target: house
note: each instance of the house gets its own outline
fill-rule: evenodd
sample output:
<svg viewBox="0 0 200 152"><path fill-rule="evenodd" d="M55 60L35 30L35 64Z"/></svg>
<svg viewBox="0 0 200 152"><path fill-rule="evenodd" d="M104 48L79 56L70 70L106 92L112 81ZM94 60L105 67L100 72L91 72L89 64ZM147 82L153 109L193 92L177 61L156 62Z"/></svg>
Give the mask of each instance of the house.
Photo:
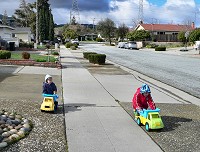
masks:
<svg viewBox="0 0 200 152"><path fill-rule="evenodd" d="M12 38L12 33L14 30L14 28L6 25L0 25L0 37L3 39Z"/></svg>
<svg viewBox="0 0 200 152"><path fill-rule="evenodd" d="M192 25L187 25L171 24L138 24L138 26L134 29L137 30L142 30L149 31L151 33L152 39L153 41L164 42L178 42L178 33L182 31L189 31L189 32L195 29L195 26L193 21Z"/></svg>
<svg viewBox="0 0 200 152"><path fill-rule="evenodd" d="M81 41L96 41L96 38L99 36L97 34L93 33L87 33L89 34L84 34L79 36L78 39Z"/></svg>
<svg viewBox="0 0 200 152"><path fill-rule="evenodd" d="M15 45L18 46L19 46L19 39L17 38L13 38L12 35L14 33L12 33L14 30L14 28L6 25L0 25L0 37L2 40L8 42L6 43L15 42ZM1 44L0 44L1 46L3 45Z"/></svg>
<svg viewBox="0 0 200 152"><path fill-rule="evenodd" d="M29 27L16 27L14 31L11 33L13 33L13 37L18 38L21 40L19 41L27 42L31 42L31 40L33 37L33 35L31 33L31 28Z"/></svg>

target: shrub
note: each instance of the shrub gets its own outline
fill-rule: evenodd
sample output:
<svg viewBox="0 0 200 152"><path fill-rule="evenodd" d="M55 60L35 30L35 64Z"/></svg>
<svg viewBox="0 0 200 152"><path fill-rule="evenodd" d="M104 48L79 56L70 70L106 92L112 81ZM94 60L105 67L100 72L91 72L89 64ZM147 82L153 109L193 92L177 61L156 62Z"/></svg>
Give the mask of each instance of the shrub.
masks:
<svg viewBox="0 0 200 152"><path fill-rule="evenodd" d="M145 48L155 48L159 46L155 44L149 44L145 46L147 47Z"/></svg>
<svg viewBox="0 0 200 152"><path fill-rule="evenodd" d="M49 49L50 49L51 45L50 44L46 44L46 48Z"/></svg>
<svg viewBox="0 0 200 152"><path fill-rule="evenodd" d="M46 59L37 59L36 62L46 62Z"/></svg>
<svg viewBox="0 0 200 152"><path fill-rule="evenodd" d="M75 46L71 46L70 49L75 50L76 50L76 47Z"/></svg>
<svg viewBox="0 0 200 152"><path fill-rule="evenodd" d="M166 47L157 47L156 46L155 51L166 51Z"/></svg>
<svg viewBox="0 0 200 152"><path fill-rule="evenodd" d="M77 48L78 48L78 44L75 43L71 45L75 46Z"/></svg>
<svg viewBox="0 0 200 152"><path fill-rule="evenodd" d="M32 48L34 47L34 43L30 43L20 42L19 45L19 47Z"/></svg>
<svg viewBox="0 0 200 152"><path fill-rule="evenodd" d="M105 64L106 56L105 54L91 54L87 57L89 57L89 62L91 63L98 64L102 65L100 64Z"/></svg>
<svg viewBox="0 0 200 152"><path fill-rule="evenodd" d="M30 57L30 53L26 52L22 52L22 58L25 59L29 59Z"/></svg>
<svg viewBox="0 0 200 152"><path fill-rule="evenodd" d="M88 57L90 63L95 63L94 55L96 54L89 54Z"/></svg>
<svg viewBox="0 0 200 152"><path fill-rule="evenodd" d="M73 44L69 42L65 44L66 49L67 48L71 48L69 47L73 46Z"/></svg>
<svg viewBox="0 0 200 152"><path fill-rule="evenodd" d="M96 38L96 41L99 42L103 42L103 39L101 38Z"/></svg>
<svg viewBox="0 0 200 152"><path fill-rule="evenodd" d="M11 58L11 52L9 51L4 50L0 50L0 59L7 59Z"/></svg>
<svg viewBox="0 0 200 152"><path fill-rule="evenodd" d="M95 52L83 52L83 54L84 58L88 59L88 55L91 54L98 54Z"/></svg>
<svg viewBox="0 0 200 152"><path fill-rule="evenodd" d="M59 55L59 53L57 52L53 52L52 55Z"/></svg>

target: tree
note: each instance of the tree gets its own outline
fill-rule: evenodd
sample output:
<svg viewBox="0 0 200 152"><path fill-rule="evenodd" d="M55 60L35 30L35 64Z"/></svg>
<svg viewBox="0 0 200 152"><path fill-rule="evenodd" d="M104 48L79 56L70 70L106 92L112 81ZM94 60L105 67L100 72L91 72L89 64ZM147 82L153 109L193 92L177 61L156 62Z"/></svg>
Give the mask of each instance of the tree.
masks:
<svg viewBox="0 0 200 152"><path fill-rule="evenodd" d="M54 23L53 16L51 12L51 10L50 8L49 15L50 13L49 27L49 40L53 41L54 39Z"/></svg>
<svg viewBox="0 0 200 152"><path fill-rule="evenodd" d="M137 30L139 31L134 31L127 34L128 39L133 40L141 41L145 41L147 39L151 37L150 34L150 32L149 31L141 30Z"/></svg>
<svg viewBox="0 0 200 152"><path fill-rule="evenodd" d="M38 0L38 17L39 15L38 22L39 22L38 27L39 39L41 42L45 40L53 40L54 35L54 31L53 30L54 26L53 15L52 17L50 6L48 2L50 0Z"/></svg>
<svg viewBox="0 0 200 152"><path fill-rule="evenodd" d="M77 23L76 24L76 19L74 15L71 20L71 25L76 25Z"/></svg>
<svg viewBox="0 0 200 152"><path fill-rule="evenodd" d="M34 2L33 4L29 3L27 4L25 0L21 0L21 1L19 9L16 9L14 15L12 17L14 18L16 25L16 26L23 27L31 27L31 31L34 33L35 33L36 17L36 13L34 11L35 7L36 9L36 5Z"/></svg>
<svg viewBox="0 0 200 152"><path fill-rule="evenodd" d="M3 26L4 25L8 25L8 23L7 18L8 18L6 10L5 10L2 21Z"/></svg>
<svg viewBox="0 0 200 152"><path fill-rule="evenodd" d="M69 26L65 28L63 32L63 35L64 39L73 39L77 38L78 35L76 31L72 29L69 28Z"/></svg>
<svg viewBox="0 0 200 152"><path fill-rule="evenodd" d="M107 18L106 19L98 22L97 25L97 30L99 30L102 34L104 37L108 38L108 39L110 43L111 46L111 38L114 37L114 33L115 29L116 29L115 24L111 19Z"/></svg>
<svg viewBox="0 0 200 152"><path fill-rule="evenodd" d="M183 31L182 31L178 33L178 40L180 40L182 42L186 42L185 32Z"/></svg>
<svg viewBox="0 0 200 152"><path fill-rule="evenodd" d="M123 41L127 34L129 30L129 29L125 24L121 24L118 28L116 32L117 32L117 36L121 39L123 40L121 41Z"/></svg>
<svg viewBox="0 0 200 152"><path fill-rule="evenodd" d="M189 41L194 43L195 41L200 40L200 28L198 28L194 30L190 33L189 37Z"/></svg>

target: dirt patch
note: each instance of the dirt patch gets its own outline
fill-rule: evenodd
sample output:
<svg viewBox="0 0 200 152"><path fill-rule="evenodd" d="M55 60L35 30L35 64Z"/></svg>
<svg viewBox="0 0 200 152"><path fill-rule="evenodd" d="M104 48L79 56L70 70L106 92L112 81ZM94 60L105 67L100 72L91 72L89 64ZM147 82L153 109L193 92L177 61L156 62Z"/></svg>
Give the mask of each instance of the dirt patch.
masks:
<svg viewBox="0 0 200 152"><path fill-rule="evenodd" d="M88 69L89 72L93 74L97 74L112 75L129 75L131 74L123 70L119 67L114 65L107 62L103 65L100 65L91 63L90 64L88 60L83 58L82 56L82 52L77 52L71 51L71 52L82 65L84 68Z"/></svg>

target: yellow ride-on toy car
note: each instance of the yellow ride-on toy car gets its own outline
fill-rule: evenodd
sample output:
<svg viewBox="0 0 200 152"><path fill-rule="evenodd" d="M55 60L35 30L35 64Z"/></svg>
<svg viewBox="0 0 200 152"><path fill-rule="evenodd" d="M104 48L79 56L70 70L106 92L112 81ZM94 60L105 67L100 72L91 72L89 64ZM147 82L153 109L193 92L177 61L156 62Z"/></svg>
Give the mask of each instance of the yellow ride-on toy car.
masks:
<svg viewBox="0 0 200 152"><path fill-rule="evenodd" d="M160 129L164 128L164 124L163 123L160 114L159 116L160 109L156 108L155 110L147 110L143 109L143 110L139 112L139 116L135 111L135 119L137 123L139 126L144 125L145 125L145 127L146 131L150 131L152 128L152 130L155 129Z"/></svg>
<svg viewBox="0 0 200 152"><path fill-rule="evenodd" d="M58 99L58 95L56 94L53 95L49 94L42 94L44 98L43 101L42 105L41 103L41 109L40 107L41 111L42 112L47 111L51 111L55 112L57 110L58 102L56 100Z"/></svg>

